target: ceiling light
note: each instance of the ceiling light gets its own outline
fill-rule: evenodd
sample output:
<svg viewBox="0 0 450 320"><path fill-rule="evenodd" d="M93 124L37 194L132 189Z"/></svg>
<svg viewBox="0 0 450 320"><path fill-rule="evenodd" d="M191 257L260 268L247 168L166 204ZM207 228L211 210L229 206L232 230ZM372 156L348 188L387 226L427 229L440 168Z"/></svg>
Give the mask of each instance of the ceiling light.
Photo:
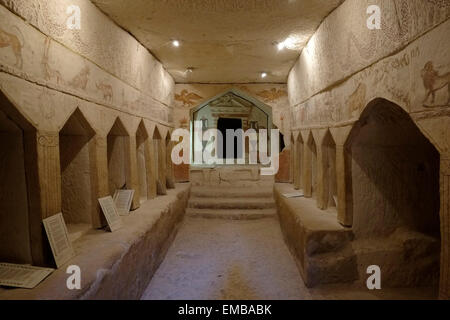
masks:
<svg viewBox="0 0 450 320"><path fill-rule="evenodd" d="M173 39L172 44L174 47L179 47L180 46L180 42L178 40L174 40Z"/></svg>
<svg viewBox="0 0 450 320"><path fill-rule="evenodd" d="M288 49L295 50L297 46L295 37L291 35L283 41L278 43L277 46L278 50L280 51L286 48Z"/></svg>
<svg viewBox="0 0 450 320"><path fill-rule="evenodd" d="M261 78L266 78L267 77L267 73L265 72L264 71L261 75Z"/></svg>

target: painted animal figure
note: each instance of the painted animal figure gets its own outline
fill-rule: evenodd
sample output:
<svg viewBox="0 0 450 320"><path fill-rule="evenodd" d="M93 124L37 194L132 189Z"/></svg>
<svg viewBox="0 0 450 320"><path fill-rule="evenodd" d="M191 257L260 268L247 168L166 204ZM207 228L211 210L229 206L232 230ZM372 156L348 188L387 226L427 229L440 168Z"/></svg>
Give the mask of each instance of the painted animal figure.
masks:
<svg viewBox="0 0 450 320"><path fill-rule="evenodd" d="M426 90L426 97L425 95L424 104L429 98L431 94L432 98L431 104L435 102L436 92L441 89L447 86L448 94L448 99L447 103L450 104L450 72L445 74L441 75L434 69L433 63L430 61L425 64L425 65L422 71L421 76L423 80L424 86Z"/></svg>
<svg viewBox="0 0 450 320"><path fill-rule="evenodd" d="M23 66L23 64L22 49L24 45L23 36L18 28L16 26L16 28L22 39L22 41L19 40L18 36L0 29L0 48L4 48L11 47L12 50L16 58L16 62L15 66L21 69Z"/></svg>
<svg viewBox="0 0 450 320"><path fill-rule="evenodd" d="M98 90L102 92L105 100L108 101L112 101L113 97L113 91L112 86L107 84L101 83L96 83L96 86Z"/></svg>
<svg viewBox="0 0 450 320"><path fill-rule="evenodd" d="M81 89L85 90L89 80L90 70L87 66L83 68L77 76L75 76L69 84L71 86L76 89Z"/></svg>

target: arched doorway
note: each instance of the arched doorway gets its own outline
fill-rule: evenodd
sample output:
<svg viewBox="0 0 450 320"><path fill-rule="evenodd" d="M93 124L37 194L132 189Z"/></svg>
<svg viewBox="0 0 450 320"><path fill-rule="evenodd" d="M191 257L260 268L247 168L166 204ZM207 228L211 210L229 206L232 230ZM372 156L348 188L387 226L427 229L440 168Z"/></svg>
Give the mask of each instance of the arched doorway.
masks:
<svg viewBox="0 0 450 320"><path fill-rule="evenodd" d="M234 140L234 150L230 150L233 154L226 155L227 135L227 130L243 130L244 133L251 129L255 130L257 136L259 130L264 129L269 130L268 139L270 141L270 131L273 127L272 118L272 109L268 106L256 99L236 89L232 89L213 98L191 110L191 163L196 164L204 164L197 159L196 153L201 155L209 143L215 143L217 147L215 148L217 158L223 161L227 159L235 160L239 159L247 165L249 162L249 153L250 147L248 138L237 131L234 137L229 136L228 139ZM195 134L195 122L200 124L203 133L209 129L217 129L222 135L223 146L218 148L217 141L202 141L202 137ZM270 151L270 142L268 142L268 148Z"/></svg>

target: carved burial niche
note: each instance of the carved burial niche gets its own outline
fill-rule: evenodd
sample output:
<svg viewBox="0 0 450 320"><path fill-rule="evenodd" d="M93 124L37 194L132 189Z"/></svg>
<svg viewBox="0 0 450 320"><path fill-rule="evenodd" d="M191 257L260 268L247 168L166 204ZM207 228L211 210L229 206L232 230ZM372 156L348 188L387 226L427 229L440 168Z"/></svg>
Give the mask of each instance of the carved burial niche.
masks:
<svg viewBox="0 0 450 320"><path fill-rule="evenodd" d="M366 241L369 245L365 247L366 257L370 258L371 263L382 267L384 280L387 286L436 286L439 278L440 237L440 191L439 180L440 158L439 153L402 108L384 99L378 99L369 104L351 131L346 147L351 159L350 165L352 184L351 205L353 209L353 230L356 240ZM360 256L359 261L365 263L364 257ZM368 254L372 250L376 255Z"/></svg>
<svg viewBox="0 0 450 320"><path fill-rule="evenodd" d="M117 189L130 188L129 178L130 180L130 160L129 156L130 146L129 135L122 122L119 118L117 118L107 137L107 148L108 168L109 190L112 197Z"/></svg>
<svg viewBox="0 0 450 320"><path fill-rule="evenodd" d="M140 199L141 203L149 199L149 177L151 173L149 166L151 165L150 158L149 141L149 137L143 122L141 122L138 128L136 135L137 166L139 183L139 191Z"/></svg>
<svg viewBox="0 0 450 320"><path fill-rule="evenodd" d="M314 138L312 134L310 134L307 145L308 147L308 151L310 159L310 173L308 173L312 176L310 177L311 185L311 195L314 199L315 198L317 190L317 169L318 165L317 156L317 149L316 144Z"/></svg>
<svg viewBox="0 0 450 320"><path fill-rule="evenodd" d="M0 95L0 262L4 262L24 264L43 264L42 247L42 231L40 227L39 190L37 176L37 157L36 132L34 128L15 108L1 92Z"/></svg>
<svg viewBox="0 0 450 320"><path fill-rule="evenodd" d="M337 184L336 161L336 145L332 136L330 132L328 131L324 138L322 148L323 155L323 159L324 191L324 204L325 208L332 207L337 208Z"/></svg>
<svg viewBox="0 0 450 320"><path fill-rule="evenodd" d="M379 99L366 108L360 119L351 132L347 146L350 150L352 159L351 169L352 173L354 220L353 228L356 234L389 234L401 226L432 235L439 236L439 176L440 156L437 150L420 131L405 111L398 106L385 100Z"/></svg>
<svg viewBox="0 0 450 320"><path fill-rule="evenodd" d="M91 179L93 176L91 171L92 165L91 150L95 147L92 145L95 132L89 124L79 109L77 109L66 122L59 135L60 151L61 181L61 189L62 211L65 221L69 225L83 225L87 228L92 226L92 217L96 210L96 206Z"/></svg>

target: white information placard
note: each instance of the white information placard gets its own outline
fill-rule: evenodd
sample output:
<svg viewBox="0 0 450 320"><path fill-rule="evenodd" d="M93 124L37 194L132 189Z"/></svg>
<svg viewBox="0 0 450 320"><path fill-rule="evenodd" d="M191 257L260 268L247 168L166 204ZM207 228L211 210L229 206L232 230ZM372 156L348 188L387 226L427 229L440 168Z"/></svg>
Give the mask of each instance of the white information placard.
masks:
<svg viewBox="0 0 450 320"><path fill-rule="evenodd" d="M114 195L114 202L116 206L118 213L123 216L128 215L129 215L135 191L133 190L116 190L115 194Z"/></svg>
<svg viewBox="0 0 450 320"><path fill-rule="evenodd" d="M46 268L35 267L26 265L20 265L5 263L0 263L0 285L3 286L23 288L29 289L33 289L54 271L54 269Z"/></svg>
<svg viewBox="0 0 450 320"><path fill-rule="evenodd" d="M292 193L286 193L282 195L286 198L295 198L304 197L304 193L302 192L294 192Z"/></svg>
<svg viewBox="0 0 450 320"><path fill-rule="evenodd" d="M67 263L70 259L74 257L75 253L70 240L65 222L62 213L58 214L44 220L43 222L48 239L50 243L51 248L56 264L58 268Z"/></svg>
<svg viewBox="0 0 450 320"><path fill-rule="evenodd" d="M113 200L111 196L110 196L99 199L99 201L100 205L107 221L110 231L113 232L119 229L122 225L122 221L120 216L117 211L116 207Z"/></svg>

